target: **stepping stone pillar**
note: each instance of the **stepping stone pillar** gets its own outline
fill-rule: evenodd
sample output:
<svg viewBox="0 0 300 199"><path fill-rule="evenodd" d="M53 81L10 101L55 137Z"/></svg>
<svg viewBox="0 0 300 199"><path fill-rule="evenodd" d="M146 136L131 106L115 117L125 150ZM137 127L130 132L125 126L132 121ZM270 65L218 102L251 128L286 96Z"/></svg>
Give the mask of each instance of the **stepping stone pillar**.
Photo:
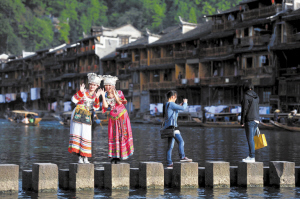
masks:
<svg viewBox="0 0 300 199"><path fill-rule="evenodd" d="M58 168L56 164L48 163L34 163L32 167L32 183L33 191L38 192L57 192L58 186Z"/></svg>
<svg viewBox="0 0 300 199"><path fill-rule="evenodd" d="M93 190L94 188L94 164L84 164L72 163L70 164L69 165L69 189L76 191L85 190Z"/></svg>
<svg viewBox="0 0 300 199"><path fill-rule="evenodd" d="M164 170L163 165L162 163L154 162L140 162L139 167L139 184L141 188L150 189L164 189Z"/></svg>
<svg viewBox="0 0 300 199"><path fill-rule="evenodd" d="M23 170L22 173L22 189L25 191L31 191L32 189L32 170Z"/></svg>
<svg viewBox="0 0 300 199"><path fill-rule="evenodd" d="M175 162L173 168L173 178L172 183L173 181L173 187L184 188L197 188L199 187L198 182L198 163L196 162L189 162L183 163L179 162Z"/></svg>
<svg viewBox="0 0 300 199"><path fill-rule="evenodd" d="M263 172L264 178L263 176L264 182L264 186L269 186L269 167L267 166L262 168L264 169L263 170L264 174Z"/></svg>
<svg viewBox="0 0 300 199"><path fill-rule="evenodd" d="M172 187L173 172L173 168L166 168L168 167L164 168L164 186L166 187L170 187L168 188Z"/></svg>
<svg viewBox="0 0 300 199"><path fill-rule="evenodd" d="M69 189L69 169L60 169L59 172L59 187L62 189Z"/></svg>
<svg viewBox="0 0 300 199"><path fill-rule="evenodd" d="M271 186L286 187L295 187L295 164L294 162L282 161L271 161L269 167L269 172L270 184Z"/></svg>
<svg viewBox="0 0 300 199"><path fill-rule="evenodd" d="M134 188L138 188L139 186L139 168L130 168L130 187Z"/></svg>
<svg viewBox="0 0 300 199"><path fill-rule="evenodd" d="M229 162L219 161L207 161L205 164L205 185L206 187L219 188L229 188L230 186L230 169Z"/></svg>
<svg viewBox="0 0 300 199"><path fill-rule="evenodd" d="M238 183L238 166L230 166L230 186L236 186Z"/></svg>
<svg viewBox="0 0 300 199"><path fill-rule="evenodd" d="M104 186L105 188L113 190L114 189L120 189L129 190L130 188L130 165L127 163L122 163L120 164L104 164Z"/></svg>
<svg viewBox="0 0 300 199"><path fill-rule="evenodd" d="M205 187L205 167L198 167L198 183L200 187Z"/></svg>
<svg viewBox="0 0 300 199"><path fill-rule="evenodd" d="M95 169L94 174L95 178L94 176L94 184L96 188L104 188L104 167L100 167L99 169Z"/></svg>
<svg viewBox="0 0 300 199"><path fill-rule="evenodd" d="M264 182L263 181L263 163L261 162L245 163L247 162L239 162L238 165L238 186L249 187L263 187Z"/></svg>
<svg viewBox="0 0 300 199"><path fill-rule="evenodd" d="M0 193L17 193L19 188L19 184L18 180L19 176L19 166L14 164L0 164Z"/></svg>

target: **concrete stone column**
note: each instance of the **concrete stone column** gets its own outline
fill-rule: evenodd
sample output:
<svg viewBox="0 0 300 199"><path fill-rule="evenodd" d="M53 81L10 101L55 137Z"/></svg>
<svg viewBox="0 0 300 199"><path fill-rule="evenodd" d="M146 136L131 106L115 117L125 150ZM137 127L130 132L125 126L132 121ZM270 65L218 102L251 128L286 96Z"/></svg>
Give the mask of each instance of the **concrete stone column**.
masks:
<svg viewBox="0 0 300 199"><path fill-rule="evenodd" d="M300 166L295 166L295 186L299 187L300 185Z"/></svg>
<svg viewBox="0 0 300 199"><path fill-rule="evenodd" d="M267 167L263 167L263 170L264 174L263 172L264 178L263 176L264 182L264 186L269 186L270 182L269 184L269 167L265 166Z"/></svg>
<svg viewBox="0 0 300 199"><path fill-rule="evenodd" d="M69 164L69 187L70 189L75 191L86 190L90 190L94 189L94 164L84 164L73 163Z"/></svg>
<svg viewBox="0 0 300 199"><path fill-rule="evenodd" d="M173 168L164 168L164 186L166 187L170 187L168 188L172 187L173 175Z"/></svg>
<svg viewBox="0 0 300 199"><path fill-rule="evenodd" d="M138 188L139 186L139 168L130 168L130 187L134 188Z"/></svg>
<svg viewBox="0 0 300 199"><path fill-rule="evenodd" d="M197 188L199 187L198 182L198 163L196 162L186 162L188 163L175 162L173 168L173 178L172 183L173 187L186 188Z"/></svg>
<svg viewBox="0 0 300 199"><path fill-rule="evenodd" d="M19 188L19 182L18 184L19 174L19 166L14 164L0 164L0 193L6 193L4 192L13 193L17 193Z"/></svg>
<svg viewBox="0 0 300 199"><path fill-rule="evenodd" d="M198 167L198 183L200 187L205 187L205 167Z"/></svg>
<svg viewBox="0 0 300 199"><path fill-rule="evenodd" d="M56 164L48 163L34 163L32 167L32 182L33 190L36 192L57 192L58 186L58 168Z"/></svg>
<svg viewBox="0 0 300 199"><path fill-rule="evenodd" d="M97 188L104 188L104 167L99 167L101 168L95 169L94 174L94 186Z"/></svg>
<svg viewBox="0 0 300 199"><path fill-rule="evenodd" d="M230 169L229 162L219 161L207 161L205 164L205 185L206 187L219 188L229 188L230 186Z"/></svg>
<svg viewBox="0 0 300 199"><path fill-rule="evenodd" d="M59 187L62 189L69 189L69 169L59 169Z"/></svg>
<svg viewBox="0 0 300 199"><path fill-rule="evenodd" d="M280 161L271 161L269 167L270 168L269 171L270 185L272 186L287 187L295 187L295 164L294 162Z"/></svg>
<svg viewBox="0 0 300 199"><path fill-rule="evenodd" d="M238 165L238 186L251 187L263 187L263 163L261 162L245 163L247 162L239 162Z"/></svg>
<svg viewBox="0 0 300 199"><path fill-rule="evenodd" d="M127 163L122 163L120 164L104 164L104 187L108 189L122 189L129 190L130 188L130 165Z"/></svg>
<svg viewBox="0 0 300 199"><path fill-rule="evenodd" d="M238 166L230 166L230 186L237 186L238 182L237 184L238 178Z"/></svg>
<svg viewBox="0 0 300 199"><path fill-rule="evenodd" d="M139 167L139 184L141 188L152 189L164 189L164 170L163 165L162 163L154 162L140 162Z"/></svg>
<svg viewBox="0 0 300 199"><path fill-rule="evenodd" d="M25 191L31 191L32 189L32 170L23 170L22 173L22 189Z"/></svg>

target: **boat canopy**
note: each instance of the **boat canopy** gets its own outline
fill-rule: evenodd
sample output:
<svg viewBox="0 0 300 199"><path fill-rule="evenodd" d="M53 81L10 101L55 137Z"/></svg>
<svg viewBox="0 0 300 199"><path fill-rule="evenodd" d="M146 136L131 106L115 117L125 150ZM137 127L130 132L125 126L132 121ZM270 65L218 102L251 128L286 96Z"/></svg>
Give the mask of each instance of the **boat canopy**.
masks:
<svg viewBox="0 0 300 199"><path fill-rule="evenodd" d="M13 112L11 113L24 114L30 114L38 116L38 113L28 111L22 110L14 110L10 112Z"/></svg>

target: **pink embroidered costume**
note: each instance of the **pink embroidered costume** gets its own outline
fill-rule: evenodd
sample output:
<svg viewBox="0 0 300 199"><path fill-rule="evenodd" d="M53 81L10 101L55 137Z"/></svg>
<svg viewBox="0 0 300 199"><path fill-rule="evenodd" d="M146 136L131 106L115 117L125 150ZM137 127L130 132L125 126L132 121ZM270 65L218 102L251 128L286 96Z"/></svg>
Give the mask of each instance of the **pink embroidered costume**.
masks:
<svg viewBox="0 0 300 199"><path fill-rule="evenodd" d="M92 156L91 149L92 145L91 144L91 126L92 122L90 109L98 110L100 107L99 98L97 98L95 94L91 96L87 90L84 94L80 91L79 91L72 97L72 101L78 106L73 110L72 117L70 127L70 131L69 146L68 151L71 153L76 153L81 156L90 157Z"/></svg>
<svg viewBox="0 0 300 199"><path fill-rule="evenodd" d="M117 95L122 103L120 105L117 103L115 98L109 98L107 94L105 96L106 101L108 105L111 109L109 114L108 131L108 156L112 158L119 158L122 160L128 159L132 155L134 150L131 125L129 116L127 111L124 105L127 101L124 96L122 91L116 91ZM102 106L103 114L107 110Z"/></svg>

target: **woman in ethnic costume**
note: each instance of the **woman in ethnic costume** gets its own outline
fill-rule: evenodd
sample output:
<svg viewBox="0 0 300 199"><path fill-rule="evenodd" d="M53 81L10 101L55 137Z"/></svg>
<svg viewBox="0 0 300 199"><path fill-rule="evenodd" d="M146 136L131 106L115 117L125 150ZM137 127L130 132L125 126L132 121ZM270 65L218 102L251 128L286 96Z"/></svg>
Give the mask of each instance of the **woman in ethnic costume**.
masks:
<svg viewBox="0 0 300 199"><path fill-rule="evenodd" d="M76 153L79 157L78 163L89 163L88 158L92 156L91 151L91 128L92 122L91 117L92 109L97 110L100 108L99 97L101 91L95 92L100 85L101 79L102 81L102 76L98 75L94 73L88 73L88 78L89 88L87 91L84 84L80 85L80 90L72 97L72 101L76 104L76 108L73 111L71 119L70 130L69 146L68 151L71 153Z"/></svg>
<svg viewBox="0 0 300 199"><path fill-rule="evenodd" d="M129 158L133 154L134 150L131 125L127 110L124 106L127 102L121 90L115 91L115 85L118 78L108 75L103 75L104 81L105 91L101 89L100 90L102 97L103 101L102 108L103 114L110 105L109 121L108 124L108 157L112 158L111 163L117 164L121 160L125 160Z"/></svg>

